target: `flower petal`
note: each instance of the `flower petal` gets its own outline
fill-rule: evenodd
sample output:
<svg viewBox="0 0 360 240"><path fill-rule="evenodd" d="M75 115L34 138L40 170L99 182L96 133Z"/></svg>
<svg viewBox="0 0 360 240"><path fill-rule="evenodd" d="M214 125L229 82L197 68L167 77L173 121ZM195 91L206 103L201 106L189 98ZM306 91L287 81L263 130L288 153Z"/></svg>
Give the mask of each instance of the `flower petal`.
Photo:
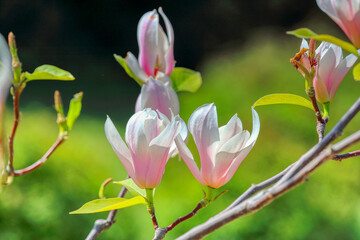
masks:
<svg viewBox="0 0 360 240"><path fill-rule="evenodd" d="M174 114L179 114L179 103L178 98L176 94L173 89L167 86L162 82L149 77L148 83L143 85L141 90L140 105L142 109L146 108L150 108L154 110L158 110L164 114L169 118L171 118L171 113L170 108Z"/></svg>
<svg viewBox="0 0 360 240"><path fill-rule="evenodd" d="M249 138L250 136L249 132L245 130L245 131L239 133L233 137L224 144L216 155L216 160L212 175L212 180L211 187L218 188L225 184L224 182L227 178L226 174L227 174L232 163L237 156L241 151L243 147Z"/></svg>
<svg viewBox="0 0 360 240"><path fill-rule="evenodd" d="M212 170L214 163L216 150L219 143L219 133L217 117L216 106L213 104L205 104L194 111L190 117L188 123L189 131L192 133L194 140L199 152L201 163L201 173L207 183L210 179L205 178L211 175Z"/></svg>
<svg viewBox="0 0 360 240"><path fill-rule="evenodd" d="M108 140L113 149L118 157L133 180L136 181L136 177L134 173L134 168L130 151L124 142L116 128L110 118L108 117L105 123L105 133Z"/></svg>
<svg viewBox="0 0 360 240"><path fill-rule="evenodd" d="M260 120L258 115L256 111L252 107L253 123L253 127L251 135L249 139L246 143L244 147L233 161L229 168L229 171L225 174L226 178L223 184L227 183L232 177L235 173L241 163L251 150L255 144L259 134L260 128Z"/></svg>
<svg viewBox="0 0 360 240"><path fill-rule="evenodd" d="M139 63L141 67L148 76L154 76L155 72L156 58L157 60L158 44L159 44L158 40L159 18L155 9L153 11L145 13L140 20L138 26L137 32L139 48Z"/></svg>
<svg viewBox="0 0 360 240"><path fill-rule="evenodd" d="M176 135L179 124L174 118L166 127L157 137L152 140L149 146L149 152L151 157L151 161L149 165L149 171L146 178L146 188L153 188L157 186L160 182L164 173L165 166L170 156L169 153L170 147L172 144Z"/></svg>
<svg viewBox="0 0 360 240"><path fill-rule="evenodd" d="M174 33L173 28L169 20L165 14L164 13L161 7L158 10L163 19L164 20L167 31L168 40L169 46L167 50L167 52L165 56L166 66L165 74L169 76L175 66L174 55Z"/></svg>
<svg viewBox="0 0 360 240"><path fill-rule="evenodd" d="M148 165L150 161L149 149L144 128L144 120L149 116L150 109L145 109L138 112L133 115L129 120L126 126L125 139L128 145L133 161L134 166L135 174L139 182L144 186L146 183L146 175L148 171Z"/></svg>
<svg viewBox="0 0 360 240"><path fill-rule="evenodd" d="M8 95L12 80L12 60L9 48L6 41L2 35L0 33L0 63L1 61L0 70L0 105L2 105Z"/></svg>
<svg viewBox="0 0 360 240"><path fill-rule="evenodd" d="M179 126L177 134L177 136L178 134L185 143L188 141L188 131L186 123L179 117L178 116L179 120ZM169 155L170 153L171 158L175 157L178 153L178 150L176 146L175 141L171 146Z"/></svg>
<svg viewBox="0 0 360 240"><path fill-rule="evenodd" d="M128 52L126 57L125 60L125 61L127 65L134 74L144 83L148 82L147 81L148 76L145 73L141 68L135 56L130 52Z"/></svg>
<svg viewBox="0 0 360 240"><path fill-rule="evenodd" d="M177 147L179 151L180 156L181 156L193 175L199 183L200 183L205 186L207 186L207 184L204 180L201 175L198 167L195 162L192 154L188 148L185 143L179 135L176 137L175 138L175 142Z"/></svg>
<svg viewBox="0 0 360 240"><path fill-rule="evenodd" d="M237 117L237 114L235 114L229 121L226 125L219 128L220 140L220 142L218 146L218 150L222 145L231 138L242 131L242 124L241 120Z"/></svg>

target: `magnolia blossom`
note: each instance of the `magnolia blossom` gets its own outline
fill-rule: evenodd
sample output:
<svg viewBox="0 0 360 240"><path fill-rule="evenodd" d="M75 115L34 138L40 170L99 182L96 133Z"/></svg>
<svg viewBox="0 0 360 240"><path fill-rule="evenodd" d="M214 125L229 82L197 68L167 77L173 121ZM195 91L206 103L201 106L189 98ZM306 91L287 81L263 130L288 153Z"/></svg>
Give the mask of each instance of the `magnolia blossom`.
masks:
<svg viewBox="0 0 360 240"><path fill-rule="evenodd" d="M340 26L347 36L357 48L360 48L360 0L316 0L317 3L321 10L325 12L329 16Z"/></svg>
<svg viewBox="0 0 360 240"><path fill-rule="evenodd" d="M0 104L1 106L4 102L9 92L9 89L11 85L12 77L12 67L11 63L12 61L10 51L6 41L2 35L0 33Z"/></svg>
<svg viewBox="0 0 360 240"><path fill-rule="evenodd" d="M227 183L232 177L243 160L251 150L255 143L259 134L260 126L259 116L253 108L253 130L251 136L248 131L242 129L242 124L236 113L226 125L219 128L218 126L216 106L213 104L207 104L198 108L191 116L188 123L189 130L193 136L194 140L199 152L201 164L201 171L195 162L192 154L184 142L180 137L175 137L175 142L178 148L180 154L194 176L202 185L214 188L218 188Z"/></svg>
<svg viewBox="0 0 360 240"><path fill-rule="evenodd" d="M176 147L173 140L177 134L183 142L183 130L186 126L182 119L178 117L174 117L170 123L167 117L158 111L149 109L145 109L134 114L129 120L126 126L125 140L127 147L110 118L108 117L105 124L105 134L110 144L132 179L140 188L146 188L151 189L156 187L160 182L164 173L166 163L176 150Z"/></svg>
<svg viewBox="0 0 360 240"><path fill-rule="evenodd" d="M164 114L170 119L173 113L175 115L179 114L179 102L178 97L176 93L172 88L171 81L169 77L162 73L159 73L155 80L154 78L150 77L147 83L142 86L140 94L137 99L135 109L136 112L146 108L150 108L155 110L159 110L160 112Z"/></svg>
<svg viewBox="0 0 360 240"><path fill-rule="evenodd" d="M129 52L125 60L128 66L137 77L145 83L146 83L149 76L155 77L158 72L162 72L169 76L175 66L173 50L174 42L174 34L172 26L169 20L160 7L158 10L164 21L167 32L167 36L159 23L159 16L156 10L145 13L140 20L138 24L137 34L139 49L139 54L138 61L133 54Z"/></svg>
<svg viewBox="0 0 360 240"><path fill-rule="evenodd" d="M357 59L356 55L351 54L344 58L343 57L342 50L339 46L325 42L320 45L319 50L318 63L316 67L316 73L314 77L313 82L317 100L321 103L331 102L335 95L339 85L348 71L356 61Z"/></svg>

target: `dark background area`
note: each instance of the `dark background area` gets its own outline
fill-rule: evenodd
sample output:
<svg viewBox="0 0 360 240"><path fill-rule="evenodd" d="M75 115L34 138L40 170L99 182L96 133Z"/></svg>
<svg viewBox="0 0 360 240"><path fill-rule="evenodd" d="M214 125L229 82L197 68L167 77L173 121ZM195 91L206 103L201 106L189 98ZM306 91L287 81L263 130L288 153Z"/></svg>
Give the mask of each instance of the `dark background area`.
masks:
<svg viewBox="0 0 360 240"><path fill-rule="evenodd" d="M23 95L23 104L31 100L32 104L36 102L41 102L47 105L51 103L53 91L59 89L66 100L74 93L81 90L85 92L84 103L85 108L88 113L103 113L117 105L127 117L133 110L133 104L139 91L139 86L127 76L121 67L113 58L114 53L125 56L128 50L137 55L138 51L136 34L137 24L140 18L145 12L161 6L173 25L175 32L175 57L177 65L199 70L203 60L223 49L239 48L249 37L254 32L262 28L275 28L275 31L283 33L297 23L314 14L320 13L315 1L309 0L304 1L272 0L238 1L234 0L184 1L82 1L41 0L26 1L16 0L0 0L0 32L5 35L12 30L16 36L20 58L23 63L23 70L31 72L38 66L44 64L51 64L69 71L77 78L75 82L32 82ZM325 18L325 14L320 14Z"/></svg>

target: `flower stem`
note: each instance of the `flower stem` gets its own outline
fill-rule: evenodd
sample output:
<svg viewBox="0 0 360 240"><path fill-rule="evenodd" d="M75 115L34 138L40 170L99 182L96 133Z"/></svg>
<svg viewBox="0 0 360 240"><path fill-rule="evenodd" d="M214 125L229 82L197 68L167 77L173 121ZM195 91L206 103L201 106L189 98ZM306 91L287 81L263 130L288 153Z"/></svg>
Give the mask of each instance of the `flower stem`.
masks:
<svg viewBox="0 0 360 240"><path fill-rule="evenodd" d="M146 188L146 197L147 209L151 217L154 227L155 230L159 227L158 224L155 214L154 202L153 199L154 193L154 189L150 189Z"/></svg>

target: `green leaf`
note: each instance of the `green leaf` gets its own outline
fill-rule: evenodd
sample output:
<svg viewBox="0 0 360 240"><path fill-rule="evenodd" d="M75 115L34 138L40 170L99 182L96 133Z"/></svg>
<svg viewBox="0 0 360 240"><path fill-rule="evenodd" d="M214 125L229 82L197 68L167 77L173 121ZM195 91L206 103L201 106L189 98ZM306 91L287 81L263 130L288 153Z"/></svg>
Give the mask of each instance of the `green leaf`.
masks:
<svg viewBox="0 0 360 240"><path fill-rule="evenodd" d="M279 104L292 104L301 106L309 108L313 110L314 110L312 105L310 101L300 96L292 94L271 94L269 95L263 96L263 97L259 99L254 103L253 107L266 105Z"/></svg>
<svg viewBox="0 0 360 240"><path fill-rule="evenodd" d="M101 212L124 208L129 207L136 205L142 204L146 204L144 198L140 196L135 197L130 199L120 198L97 199L84 204L81 208L80 208L74 211L70 212L70 214L84 214Z"/></svg>
<svg viewBox="0 0 360 240"><path fill-rule="evenodd" d="M356 81L360 81L360 63L358 63L353 69L353 76Z"/></svg>
<svg viewBox="0 0 360 240"><path fill-rule="evenodd" d="M177 68L174 68L170 76L172 84L173 89L176 91L181 91L196 92L200 87L202 83L202 79L200 73L189 69L180 67L175 67Z"/></svg>
<svg viewBox="0 0 360 240"><path fill-rule="evenodd" d="M113 183L118 184L119 184L126 187L130 193L134 196L139 196L146 197L146 193L145 189L142 189L137 186L131 178L128 178L128 179L121 181L116 181Z"/></svg>
<svg viewBox="0 0 360 240"><path fill-rule="evenodd" d="M132 71L128 66L125 60L125 59L120 56L116 54L113 55L115 59L123 68L128 75L132 78L141 86L144 84Z"/></svg>
<svg viewBox="0 0 360 240"><path fill-rule="evenodd" d="M26 82L34 80L65 80L65 81L69 80L73 80L75 79L72 74L66 71L54 66L50 65L42 65L34 70L34 72L32 73L25 72L25 76Z"/></svg>
<svg viewBox="0 0 360 240"><path fill-rule="evenodd" d="M75 94L73 98L71 99L69 109L67 116L67 125L69 130L71 130L73 126L74 123L79 116L81 111L82 106L82 102L83 92L78 92L80 93Z"/></svg>
<svg viewBox="0 0 360 240"><path fill-rule="evenodd" d="M319 35L307 28L302 28L292 31L288 31L287 34L293 35L299 38L312 38L319 41L324 41L335 44L339 46L345 50L356 55L356 56L360 56L359 55L355 46L354 46L350 43L330 35L324 34Z"/></svg>

